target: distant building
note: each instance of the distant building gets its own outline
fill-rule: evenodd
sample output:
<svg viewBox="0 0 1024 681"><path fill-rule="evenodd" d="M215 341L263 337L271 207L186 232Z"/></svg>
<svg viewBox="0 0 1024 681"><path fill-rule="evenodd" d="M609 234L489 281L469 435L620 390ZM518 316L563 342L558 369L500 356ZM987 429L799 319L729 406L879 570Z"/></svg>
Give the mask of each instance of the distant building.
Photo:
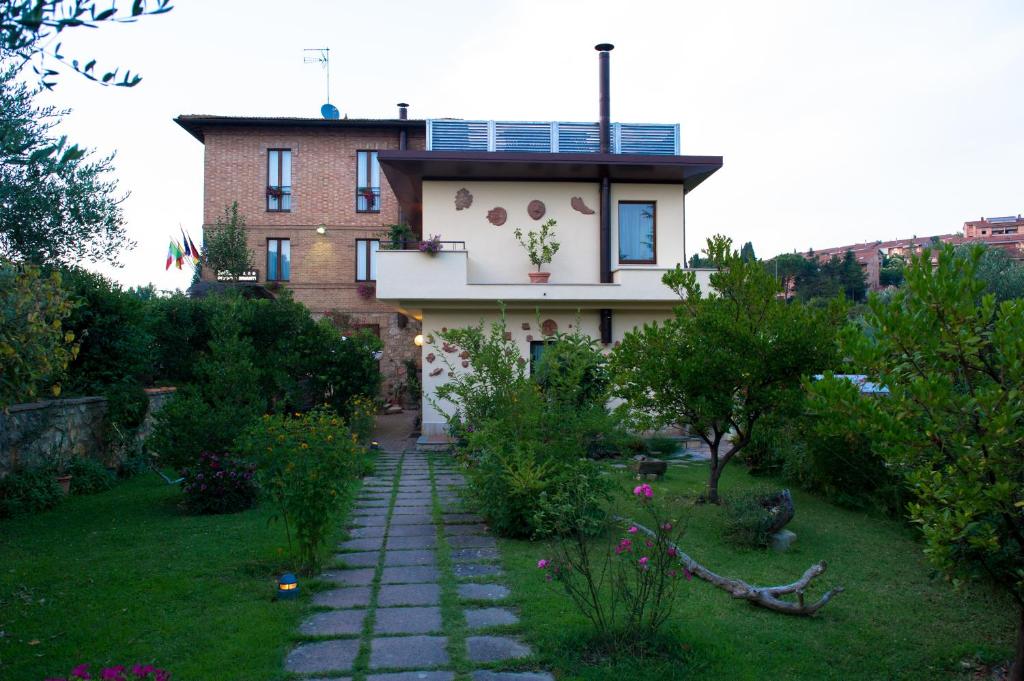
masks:
<svg viewBox="0 0 1024 681"><path fill-rule="evenodd" d="M998 235L1011 235L1024 234L1024 219L1020 214L1016 216L994 217L985 219L983 216L980 220L964 222L963 233L965 237L974 238Z"/></svg>

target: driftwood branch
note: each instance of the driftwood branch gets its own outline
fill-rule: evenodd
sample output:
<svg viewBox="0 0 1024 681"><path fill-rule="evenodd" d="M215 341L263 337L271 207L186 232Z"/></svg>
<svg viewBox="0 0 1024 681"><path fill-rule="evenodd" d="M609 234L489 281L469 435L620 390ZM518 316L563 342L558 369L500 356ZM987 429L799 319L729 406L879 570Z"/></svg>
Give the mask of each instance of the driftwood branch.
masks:
<svg viewBox="0 0 1024 681"><path fill-rule="evenodd" d="M680 562L690 573L729 593L735 598L746 600L756 605L784 614L810 616L826 605L837 594L843 592L843 587L837 586L827 592L815 602L806 605L804 598L805 590L812 581L825 572L827 565L824 560L808 568L797 581L785 585L761 587L751 585L741 580L722 576L708 569L696 561L677 546L671 545L677 551ZM649 536L656 536L653 531L628 519L622 518ZM784 600L778 597L796 593L797 601Z"/></svg>

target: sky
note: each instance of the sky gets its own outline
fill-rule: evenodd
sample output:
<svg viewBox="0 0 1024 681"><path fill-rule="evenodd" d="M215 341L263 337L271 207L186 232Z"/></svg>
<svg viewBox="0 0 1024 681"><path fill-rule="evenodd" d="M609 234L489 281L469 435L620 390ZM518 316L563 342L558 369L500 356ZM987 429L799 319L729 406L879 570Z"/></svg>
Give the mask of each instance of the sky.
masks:
<svg viewBox="0 0 1024 681"><path fill-rule="evenodd" d="M201 234L203 146L171 121L181 113L317 117L326 95L323 70L303 63L303 48L331 48L331 102L350 117L392 117L400 100L411 103L410 116L519 120L597 120L598 109L596 42L611 42L612 121L680 123L682 154L723 155L725 166L688 196L688 251L693 252L713 233L727 234L738 244L751 240L759 256L873 240L957 232L965 220L1024 212L1024 3L1019 0L688 1L522 0L484 1L175 0L172 12L130 24L69 31L63 38L64 53L137 70L144 78L136 88L102 88L68 72L39 101L73 109L62 127L71 140L104 154L114 151L128 231L137 248L122 255L123 269L92 266L127 285L153 283L162 290L188 287L189 273L163 269L168 240L182 225L197 242Z"/></svg>

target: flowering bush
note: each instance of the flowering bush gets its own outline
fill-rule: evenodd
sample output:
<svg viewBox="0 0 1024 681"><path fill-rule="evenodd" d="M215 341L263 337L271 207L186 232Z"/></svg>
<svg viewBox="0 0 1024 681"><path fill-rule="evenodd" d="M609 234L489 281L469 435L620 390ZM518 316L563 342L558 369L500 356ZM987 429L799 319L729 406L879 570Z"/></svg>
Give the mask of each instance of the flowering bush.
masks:
<svg viewBox="0 0 1024 681"><path fill-rule="evenodd" d="M182 488L186 495L183 505L188 512L199 514L212 514L233 513L251 508L257 504L258 492L254 478L254 466L231 456L205 452L200 455L195 465L182 469Z"/></svg>
<svg viewBox="0 0 1024 681"><path fill-rule="evenodd" d="M680 583L692 576L681 564L676 543L683 533L679 523L666 517L654 502L654 490L649 484L641 484L634 488L632 496L653 530L630 524L602 549L596 549L585 537L594 531L595 518L569 515L555 518L564 536L553 545L552 557L539 560L536 566L545 573L545 578L560 585L583 615L592 622L601 641L612 646L615 651L635 652L650 642L671 613Z"/></svg>
<svg viewBox="0 0 1024 681"><path fill-rule="evenodd" d="M157 668L150 664L145 665L135 664L129 669L124 665L117 665L103 668L98 672L99 676L93 676L89 670L90 664L80 664L73 668L67 677L50 677L45 681L72 681L79 680L88 681L94 679L101 681L127 681L143 679L148 679L152 681L171 681L171 674L165 670Z"/></svg>
<svg viewBox="0 0 1024 681"><path fill-rule="evenodd" d="M376 402L369 397L362 395L356 395L349 400L347 407L349 428L356 436L359 444L367 444L370 440L375 424L375 417L378 410Z"/></svg>
<svg viewBox="0 0 1024 681"><path fill-rule="evenodd" d="M366 452L338 415L324 406L303 414L265 416L240 437L237 444L239 452L257 462L257 476L262 488L278 507L283 517L291 546L291 527L295 529L299 571L309 575L315 573L320 564L320 552L334 518L351 490L351 482L365 470Z"/></svg>
<svg viewBox="0 0 1024 681"><path fill-rule="evenodd" d="M443 247L440 235L430 235L430 237L420 242L418 246L419 251L430 254L437 254Z"/></svg>
<svg viewBox="0 0 1024 681"><path fill-rule="evenodd" d="M367 300L373 298L375 295L376 289L374 284L364 282L357 285L357 294L363 299Z"/></svg>

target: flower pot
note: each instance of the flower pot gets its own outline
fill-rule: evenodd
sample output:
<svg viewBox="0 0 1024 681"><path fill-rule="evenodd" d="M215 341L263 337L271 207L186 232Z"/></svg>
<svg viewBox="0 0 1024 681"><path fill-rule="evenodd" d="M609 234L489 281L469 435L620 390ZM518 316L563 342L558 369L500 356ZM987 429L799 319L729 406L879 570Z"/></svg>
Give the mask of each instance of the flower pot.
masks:
<svg viewBox="0 0 1024 681"><path fill-rule="evenodd" d="M550 272L529 272L528 275L532 284L544 284L548 282L550 276Z"/></svg>
<svg viewBox="0 0 1024 681"><path fill-rule="evenodd" d="M70 490L70 484L72 477L71 475L59 475L55 476L55 480L58 484L65 495L69 494Z"/></svg>

